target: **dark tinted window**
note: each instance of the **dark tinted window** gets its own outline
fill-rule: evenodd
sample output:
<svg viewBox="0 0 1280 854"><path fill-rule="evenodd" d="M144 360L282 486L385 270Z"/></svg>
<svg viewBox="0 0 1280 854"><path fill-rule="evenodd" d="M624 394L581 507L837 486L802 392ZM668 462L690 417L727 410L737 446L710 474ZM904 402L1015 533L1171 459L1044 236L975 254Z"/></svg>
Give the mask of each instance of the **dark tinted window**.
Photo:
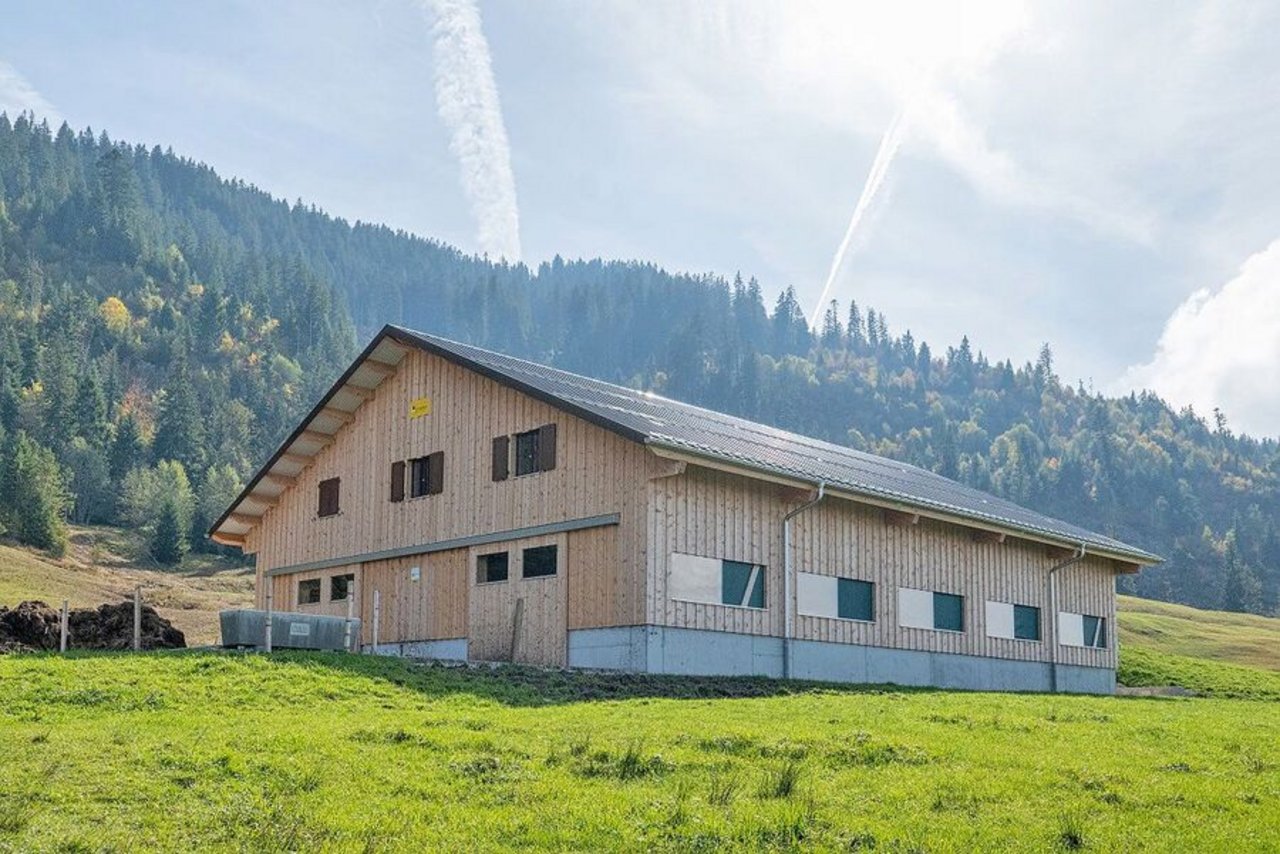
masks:
<svg viewBox="0 0 1280 854"><path fill-rule="evenodd" d="M321 579L311 579L298 582L298 600L299 604L312 604L321 602Z"/></svg>
<svg viewBox="0 0 1280 854"><path fill-rule="evenodd" d="M1101 648L1106 648L1105 620L1099 617L1083 615L1083 637L1085 646Z"/></svg>
<svg viewBox="0 0 1280 854"><path fill-rule="evenodd" d="M410 460L410 497L424 496L430 493L430 469L427 456Z"/></svg>
<svg viewBox="0 0 1280 854"><path fill-rule="evenodd" d="M534 430L516 435L516 476L533 473L539 471L539 447L540 431Z"/></svg>
<svg viewBox="0 0 1280 854"><path fill-rule="evenodd" d="M477 562L477 583L499 582L508 580L509 557L507 552L479 555Z"/></svg>
<svg viewBox="0 0 1280 854"><path fill-rule="evenodd" d="M870 621L874 621L874 584L870 582L843 578L838 578L837 583L837 614L840 618Z"/></svg>
<svg viewBox="0 0 1280 854"><path fill-rule="evenodd" d="M330 577L330 601L340 601L345 600L352 595L354 588L354 582L355 578L354 574L344 574Z"/></svg>
<svg viewBox="0 0 1280 854"><path fill-rule="evenodd" d="M722 604L759 608L765 608L764 567L739 561L723 560L722 565Z"/></svg>
<svg viewBox="0 0 1280 854"><path fill-rule="evenodd" d="M934 604L934 628L956 631L964 631L963 610L963 597L957 595L935 592L933 596Z"/></svg>
<svg viewBox="0 0 1280 854"><path fill-rule="evenodd" d="M1040 640L1040 609L1032 606L1014 605L1014 637L1018 639L1031 640Z"/></svg>
<svg viewBox="0 0 1280 854"><path fill-rule="evenodd" d="M524 578L530 578L556 575L557 569L557 547L552 545L530 548L523 550L523 564L522 573Z"/></svg>

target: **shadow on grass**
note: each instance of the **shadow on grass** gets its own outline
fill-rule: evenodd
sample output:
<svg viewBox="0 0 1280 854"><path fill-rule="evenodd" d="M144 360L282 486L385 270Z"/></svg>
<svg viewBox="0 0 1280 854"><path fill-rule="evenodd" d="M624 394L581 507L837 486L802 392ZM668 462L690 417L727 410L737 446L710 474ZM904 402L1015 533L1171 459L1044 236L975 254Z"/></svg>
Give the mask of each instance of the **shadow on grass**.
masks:
<svg viewBox="0 0 1280 854"><path fill-rule="evenodd" d="M945 688L883 684L854 684L770 678L758 676L687 676L546 668L508 664L456 664L380 656L288 650L271 654L270 664L381 682L435 697L463 694L512 706L531 707L598 701L642 699L696 700L781 697L801 695L957 694L982 693ZM146 658L184 660L193 664L193 672L219 667L215 662L268 661L261 653L210 648L145 652ZM71 659L103 658L128 658L133 652L86 651L69 652ZM1186 702L1181 698L1131 696L1110 698L1117 702ZM54 653L35 653L21 658L60 658ZM1074 695L1038 694L1038 696L1067 698Z"/></svg>
<svg viewBox="0 0 1280 854"><path fill-rule="evenodd" d="M780 697L815 693L836 694L934 693L943 689L889 685L858 685L749 676L687 676L546 668L508 664L456 664L379 656L290 650L273 652L270 664L378 681L436 698L461 693L511 706L530 707L597 701L640 699L672 699L693 700ZM267 660L260 652L198 648L194 649L146 651L140 655L153 661L166 659L186 662L189 677L203 670L218 670L220 661L229 665L236 661ZM65 655L70 659L126 659L139 654L133 652L76 650ZM59 654L40 652L18 656L27 661L63 658Z"/></svg>

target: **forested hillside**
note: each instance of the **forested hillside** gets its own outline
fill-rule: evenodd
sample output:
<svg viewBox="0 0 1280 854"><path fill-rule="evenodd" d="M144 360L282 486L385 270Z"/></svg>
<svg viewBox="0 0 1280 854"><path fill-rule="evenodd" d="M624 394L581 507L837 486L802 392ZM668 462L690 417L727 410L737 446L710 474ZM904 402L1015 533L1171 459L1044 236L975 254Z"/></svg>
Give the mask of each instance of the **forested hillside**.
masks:
<svg viewBox="0 0 1280 854"><path fill-rule="evenodd" d="M61 516L144 527L157 559L172 561L188 546L203 547L202 529L374 329L394 321L910 461L1164 554L1169 563L1125 582L1144 595L1222 609L1273 612L1280 601L1280 445L1233 434L1223 416L1174 410L1153 394L1107 399L1057 378L1048 346L1035 365L990 360L966 340L933 351L870 307L832 305L821 329L811 333L790 289L768 307L759 282L670 274L648 263L556 260L533 269L466 256L451 247L376 225L349 223L299 203L292 205L162 149L131 146L96 134L0 116L0 523L8 536L58 550Z"/></svg>

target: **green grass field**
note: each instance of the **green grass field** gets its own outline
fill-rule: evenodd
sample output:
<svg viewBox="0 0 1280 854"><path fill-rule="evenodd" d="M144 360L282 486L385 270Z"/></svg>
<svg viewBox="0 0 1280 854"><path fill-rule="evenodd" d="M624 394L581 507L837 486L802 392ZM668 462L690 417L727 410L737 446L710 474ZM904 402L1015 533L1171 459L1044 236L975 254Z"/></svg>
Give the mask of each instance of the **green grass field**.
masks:
<svg viewBox="0 0 1280 854"><path fill-rule="evenodd" d="M755 680L695 680L504 670L457 670L362 657L290 654L265 656L191 652L136 655L16 656L0 659L0 851L242 850L724 850L1029 851L1062 850L1275 851L1280 844L1280 703L1254 700L1074 697L833 688Z"/></svg>
<svg viewBox="0 0 1280 854"><path fill-rule="evenodd" d="M1142 648L1188 657L1229 662L1280 671L1280 618L1198 609L1191 607L1120 595L1118 600L1121 649Z"/></svg>

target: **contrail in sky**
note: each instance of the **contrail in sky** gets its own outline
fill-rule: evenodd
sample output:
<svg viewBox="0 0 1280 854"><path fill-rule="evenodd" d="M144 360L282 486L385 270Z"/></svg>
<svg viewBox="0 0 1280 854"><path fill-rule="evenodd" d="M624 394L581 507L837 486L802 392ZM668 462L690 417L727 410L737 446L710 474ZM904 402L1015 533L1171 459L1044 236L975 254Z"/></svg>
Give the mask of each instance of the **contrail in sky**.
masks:
<svg viewBox="0 0 1280 854"><path fill-rule="evenodd" d="M861 222L881 187L899 147L904 126L904 110L900 109L884 133L845 234L834 256L826 282L816 303L809 324L815 326Z"/></svg>
<svg viewBox="0 0 1280 854"><path fill-rule="evenodd" d="M518 262L521 256L518 208L509 148L489 48L482 29L479 11L473 0L423 0L421 6L435 17L432 24L435 92L439 116L451 134L450 148L459 160L462 186L478 228L477 239L480 252Z"/></svg>

